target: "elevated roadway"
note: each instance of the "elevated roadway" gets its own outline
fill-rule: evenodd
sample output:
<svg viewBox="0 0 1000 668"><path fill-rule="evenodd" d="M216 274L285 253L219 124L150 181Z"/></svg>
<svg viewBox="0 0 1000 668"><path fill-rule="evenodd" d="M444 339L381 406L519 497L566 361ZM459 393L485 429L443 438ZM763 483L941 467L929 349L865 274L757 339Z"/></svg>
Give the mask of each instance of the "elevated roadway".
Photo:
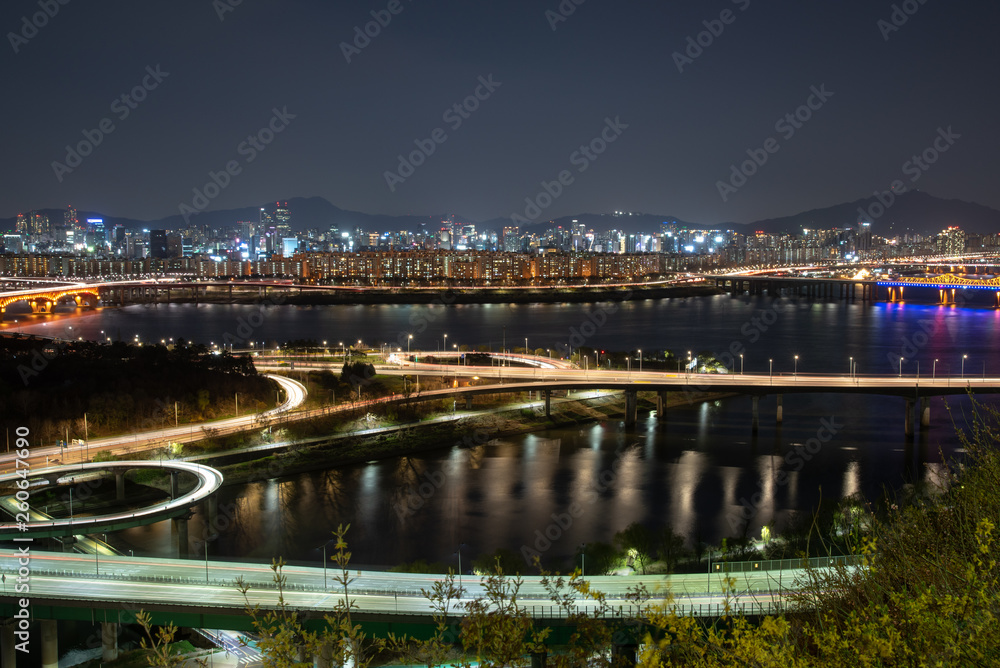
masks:
<svg viewBox="0 0 1000 668"><path fill-rule="evenodd" d="M261 563L119 557L96 557L31 551L31 606L56 618L73 618L73 609L83 609L99 619L111 613L113 622L122 614L133 614L141 609L155 613L154 623L173 621L182 626L252 631L249 617L245 615L246 600L234 584L238 576L250 585L249 602L270 610L278 606L278 594L270 567ZM822 569L836 562L847 564L845 558L788 561L785 568L770 568L775 562L750 562L716 567L712 573L659 576L601 576L585 578L595 590L605 594L612 617L629 617L639 612L628 593L641 583L652 593L654 602L672 594L679 615L720 616L728 593L730 610L736 614L772 614L788 607L788 596L802 585L807 576L806 565ZM429 627L434 610L423 592L445 577L441 575L352 570L349 591L357 606L355 613L359 619L414 621ZM322 615L333 611L342 596L336 593L335 568L285 566L284 601L309 619L322 620ZM558 620L566 617L565 611L553 604L539 576L525 576L517 600L532 617ZM462 602L485 594L483 578L465 574L455 582L463 588ZM574 610L593 613L600 607L596 601L574 595ZM16 573L18 565L16 558L7 554L0 558L0 568L6 573ZM736 581L731 587L726 578Z"/></svg>
<svg viewBox="0 0 1000 668"><path fill-rule="evenodd" d="M192 490L182 495L177 494L169 501L144 508L94 516L60 518L42 517L37 513L30 516L27 522L18 517L16 522L0 522L0 540L9 540L17 538L39 538L114 531L144 525L163 519L185 515L191 506L210 496L222 486L223 476L218 470L199 464L170 460L162 462L145 460L122 462L93 462L31 470L27 475L28 482L42 478L53 484L59 480L93 472L120 471L122 475L125 471L149 469L170 473L175 482L177 474L184 472L194 475L198 483ZM0 474L0 485L23 479L21 473ZM171 488L176 489L176 481Z"/></svg>

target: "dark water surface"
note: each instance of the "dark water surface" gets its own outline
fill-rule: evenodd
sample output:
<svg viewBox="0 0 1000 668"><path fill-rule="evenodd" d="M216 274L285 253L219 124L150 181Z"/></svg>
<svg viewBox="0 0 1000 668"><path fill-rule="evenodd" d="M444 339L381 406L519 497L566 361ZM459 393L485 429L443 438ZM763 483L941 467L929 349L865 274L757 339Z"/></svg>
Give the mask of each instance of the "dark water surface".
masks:
<svg viewBox="0 0 1000 668"><path fill-rule="evenodd" d="M903 399L857 395L785 395L783 426L774 425L774 397L762 399L759 435L750 433L750 399L740 397L670 410L666 424L645 419L632 431L613 421L571 429L557 429L470 448L447 447L434 453L223 488L220 506L232 506L231 519L209 546L210 554L268 560L274 556L320 563L322 546L339 523L351 523L350 544L357 564L385 565L418 558L455 563L459 544L465 558L502 547L518 550L525 545L556 556L570 556L581 542L607 540L631 522L668 523L694 543L743 533L743 517L750 516L748 534L757 537L763 524L780 527L797 511L809 511L821 498L834 500L860 491L872 500L906 482L938 474L940 461L959 448L943 399L932 401L932 426L912 439L903 437ZM791 373L798 354L798 373L846 373L852 356L860 374L898 374L901 354L904 373L959 375L964 354L966 375L1000 374L998 311L908 304L851 304L723 296L590 305L376 306L274 307L263 310L249 305L166 305L103 310L81 317L58 317L5 325L37 333L148 341L169 337L219 343L226 334L255 341L301 339L402 343L413 333L413 348L433 349L447 332L449 343L499 346L505 332L507 346L553 348L581 344L608 349L733 351L737 370L741 351L747 372L758 372ZM117 537L141 554L177 554L177 527L162 523L124 532ZM199 546L205 530L200 508L189 523L190 544ZM820 437L829 439L805 462L806 443ZM951 398L952 406L968 406L965 399Z"/></svg>

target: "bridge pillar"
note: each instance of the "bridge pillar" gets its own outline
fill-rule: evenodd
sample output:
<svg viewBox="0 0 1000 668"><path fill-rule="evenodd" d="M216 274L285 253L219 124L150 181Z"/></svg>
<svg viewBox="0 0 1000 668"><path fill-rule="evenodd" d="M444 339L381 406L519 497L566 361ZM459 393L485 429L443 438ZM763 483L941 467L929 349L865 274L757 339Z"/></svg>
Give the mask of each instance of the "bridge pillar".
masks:
<svg viewBox="0 0 1000 668"><path fill-rule="evenodd" d="M15 627L15 620L4 620L0 629L0 668L16 668Z"/></svg>
<svg viewBox="0 0 1000 668"><path fill-rule="evenodd" d="M545 413L546 417L551 417L550 409L551 407L551 391L552 390L548 389L543 390L544 395L545 407Z"/></svg>
<svg viewBox="0 0 1000 668"><path fill-rule="evenodd" d="M530 653L531 661L531 668L546 668L547 664L547 650L544 648L540 651Z"/></svg>
<svg viewBox="0 0 1000 668"><path fill-rule="evenodd" d="M54 620L41 620L40 624L41 628L41 654L42 668L58 668L58 653L57 622Z"/></svg>
<svg viewBox="0 0 1000 668"><path fill-rule="evenodd" d="M170 476L170 495L172 500L177 498L179 495L179 475L177 471L171 471Z"/></svg>
<svg viewBox="0 0 1000 668"><path fill-rule="evenodd" d="M177 529L178 541L178 557L186 557L189 553L189 546L188 523L186 518L178 518L174 520Z"/></svg>
<svg viewBox="0 0 1000 668"><path fill-rule="evenodd" d="M207 499L207 519L209 527L218 527L218 497L216 493L212 493Z"/></svg>
<svg viewBox="0 0 1000 668"><path fill-rule="evenodd" d="M637 420L637 392L634 390L626 390L625 395L626 400L625 407L625 427L635 427Z"/></svg>
<svg viewBox="0 0 1000 668"><path fill-rule="evenodd" d="M466 405L466 410L471 410L472 408L472 395L466 395L465 401Z"/></svg>
<svg viewBox="0 0 1000 668"><path fill-rule="evenodd" d="M659 391L657 394L657 417L659 421L666 421L666 413L668 402L668 391Z"/></svg>
<svg viewBox="0 0 1000 668"><path fill-rule="evenodd" d="M118 647L117 643L118 635L118 624L114 622L101 622L102 652L102 661L109 662L117 660L118 656Z"/></svg>
<svg viewBox="0 0 1000 668"><path fill-rule="evenodd" d="M124 472L115 474L116 484L116 501L123 501L125 497L125 483Z"/></svg>
<svg viewBox="0 0 1000 668"><path fill-rule="evenodd" d="M752 396L752 429L753 433L757 434L759 427L759 396Z"/></svg>
<svg viewBox="0 0 1000 668"><path fill-rule="evenodd" d="M778 394L776 398L776 423L781 424L783 420L783 394Z"/></svg>
<svg viewBox="0 0 1000 668"><path fill-rule="evenodd" d="M620 666L624 668L629 668L636 666L638 645L630 642L628 643L613 643L612 648L612 666Z"/></svg>
<svg viewBox="0 0 1000 668"><path fill-rule="evenodd" d="M923 428L930 426L930 397L922 397L920 400L920 416L921 414L920 426Z"/></svg>
<svg viewBox="0 0 1000 668"><path fill-rule="evenodd" d="M910 399L905 399L905 410L904 431L905 435L910 436L914 435L913 420L914 401Z"/></svg>
<svg viewBox="0 0 1000 668"><path fill-rule="evenodd" d="M333 662L333 648L328 644L323 644L320 649L313 657L313 664L314 668L332 668Z"/></svg>

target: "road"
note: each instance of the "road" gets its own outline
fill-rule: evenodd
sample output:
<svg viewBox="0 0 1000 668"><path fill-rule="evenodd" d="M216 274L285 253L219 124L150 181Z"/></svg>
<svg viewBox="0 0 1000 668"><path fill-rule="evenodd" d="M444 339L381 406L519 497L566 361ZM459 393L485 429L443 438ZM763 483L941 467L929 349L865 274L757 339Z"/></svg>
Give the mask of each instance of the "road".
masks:
<svg viewBox="0 0 1000 668"><path fill-rule="evenodd" d="M32 601L84 602L121 606L123 601L135 606L155 606L176 610L244 610L245 600L233 583L238 576L250 585L250 603L272 608L279 601L269 566L261 564L131 557L103 557L97 560L88 556L32 551L30 560ZM631 604L626 597L631 589L642 583L661 600L669 590L686 614L717 614L726 597L724 575L686 574L670 576L600 576L587 578L592 587L606 595L608 604L627 613ZM443 576L350 570L350 591L360 613L432 615L432 606L423 593ZM735 581L730 593L734 600L731 609L750 613L767 612L802 583L808 572L801 567L783 570L755 571L728 574ZM283 597L293 608L321 612L332 610L339 598L332 591L337 570L286 565L283 571L288 580ZM563 617L558 607L552 604L539 576L525 576L518 600L536 617ZM485 590L479 576L462 576L463 600L482 595ZM15 573L18 566L15 556L0 557L0 567L6 573ZM577 610L595 611L598 603L580 598L576 600Z"/></svg>
<svg viewBox="0 0 1000 668"><path fill-rule="evenodd" d="M205 438L204 429L221 430L246 429L267 420L289 413L300 406L305 401L307 394L306 389L301 383L279 375L267 376L277 382L285 392L285 401L278 407L260 414L252 414L204 423L143 431L132 434L93 439L84 444L61 448L56 445L31 447L28 462L32 468L40 468L47 465L52 460L68 463L74 460L80 462L89 460L97 453L103 451L134 451L140 446L148 446L155 443L188 442ZM0 454L0 472L12 472L16 455L12 452Z"/></svg>

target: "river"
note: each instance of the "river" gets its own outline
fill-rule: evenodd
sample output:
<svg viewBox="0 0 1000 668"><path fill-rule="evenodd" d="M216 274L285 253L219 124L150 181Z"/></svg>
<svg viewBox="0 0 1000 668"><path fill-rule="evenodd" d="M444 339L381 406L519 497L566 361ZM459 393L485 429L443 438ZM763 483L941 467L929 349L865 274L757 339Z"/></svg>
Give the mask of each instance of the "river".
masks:
<svg viewBox="0 0 1000 668"><path fill-rule="evenodd" d="M961 450L943 399L932 401L932 425L910 440L903 436L903 399L854 395L789 395L784 398L784 424L775 425L773 396L761 401L761 429L755 438L750 431L750 399L740 397L671 409L664 424L650 417L628 432L619 421L545 431L470 448L443 444L440 451L222 489L220 506L232 507L231 520L208 545L213 556L267 560L275 556L318 564L336 525L351 523L349 540L356 564L385 565L418 559L451 563L502 547L519 551L526 546L547 556L568 558L585 541L606 540L633 521L670 525L693 545L737 535L759 536L762 525L778 528L824 499L837 499L859 492L873 500L907 482L937 476L941 460ZM611 350L730 351L737 374L741 358L747 372L847 373L852 357L860 374L899 374L920 375L960 375L974 375L997 374L998 311L912 304L872 304L719 296L620 303L547 305L258 307L249 305L161 305L99 310L82 316L29 317L5 328L64 336L149 341L170 337L217 344L226 334L259 343L301 339L404 345L411 333L413 350L456 344L524 346L557 350L584 345ZM166 522L120 533L115 539L138 554L177 554L177 529ZM203 514L199 508L190 522L191 545L201 546ZM823 446L806 462L802 453L811 438ZM949 404L967 409L967 399L950 398Z"/></svg>

